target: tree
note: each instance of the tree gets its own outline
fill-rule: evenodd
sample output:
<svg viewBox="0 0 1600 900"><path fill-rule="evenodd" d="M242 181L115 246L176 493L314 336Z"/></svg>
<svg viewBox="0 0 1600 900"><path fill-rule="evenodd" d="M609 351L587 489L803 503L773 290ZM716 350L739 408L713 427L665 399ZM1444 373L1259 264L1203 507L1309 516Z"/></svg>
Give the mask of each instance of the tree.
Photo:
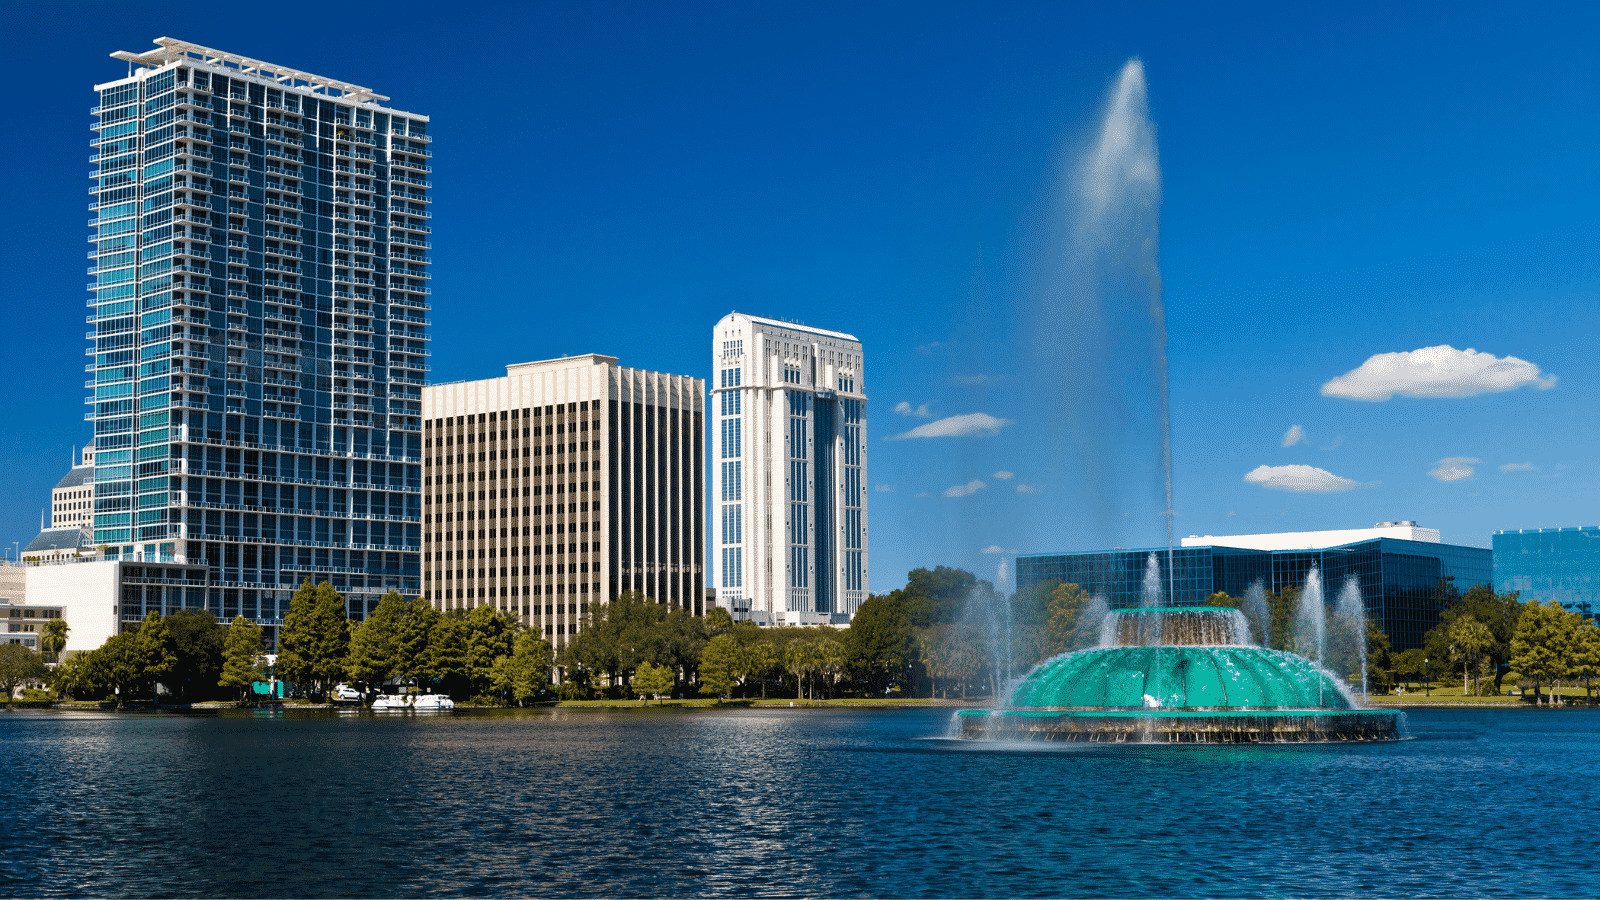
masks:
<svg viewBox="0 0 1600 900"><path fill-rule="evenodd" d="M1558 602L1552 601L1548 604L1533 602L1525 604L1511 640L1511 666L1535 684L1535 704L1540 702L1539 686L1543 683L1557 684L1567 673L1569 648L1563 620L1565 612ZM1558 696L1552 696L1551 701L1558 702Z"/></svg>
<svg viewBox="0 0 1600 900"><path fill-rule="evenodd" d="M1582 678L1585 684L1586 699L1592 699L1592 680L1600 675L1600 619L1593 619L1583 622L1576 630L1573 646L1571 673L1574 678Z"/></svg>
<svg viewBox="0 0 1600 900"><path fill-rule="evenodd" d="M1425 668L1425 651L1420 648L1413 648L1394 655L1392 661L1394 675L1399 680L1409 682L1421 682L1427 675Z"/></svg>
<svg viewBox="0 0 1600 900"><path fill-rule="evenodd" d="M162 680L174 697L182 701L191 701L209 696L215 691L223 665L225 635L214 614L205 610L181 610L163 618L173 653L172 665Z"/></svg>
<svg viewBox="0 0 1600 900"><path fill-rule="evenodd" d="M1100 617L1086 614L1090 607L1090 598L1078 584L1061 584L1053 591L1048 603L1045 636L1048 648L1047 652L1051 655L1095 646L1099 642Z"/></svg>
<svg viewBox="0 0 1600 900"><path fill-rule="evenodd" d="M520 703L522 699L535 697L549 684L552 670L553 649L550 642L532 630L525 630L515 635L513 652L509 660L510 671L509 687L513 701Z"/></svg>
<svg viewBox="0 0 1600 900"><path fill-rule="evenodd" d="M134 664L135 684L140 691L150 691L155 698L155 685L177 666L177 655L172 637L160 613L151 611L140 625L134 636L135 659Z"/></svg>
<svg viewBox="0 0 1600 900"><path fill-rule="evenodd" d="M1394 677L1390 639L1374 619L1366 619L1366 654L1369 684L1368 688L1375 688L1381 693L1386 693L1392 688Z"/></svg>
<svg viewBox="0 0 1600 900"><path fill-rule="evenodd" d="M26 682L45 678L49 673L49 669L40 654L20 643L0 644L0 700L9 702L18 687Z"/></svg>
<svg viewBox="0 0 1600 900"><path fill-rule="evenodd" d="M371 614L352 630L346 665L347 673L353 681L371 686L383 685L393 677L399 667L401 654L401 624L407 610L407 604L397 591L389 591L382 596Z"/></svg>
<svg viewBox="0 0 1600 900"><path fill-rule="evenodd" d="M698 673L701 686L720 697L729 694L735 685L741 682L738 657L740 650L737 639L732 633L724 633L711 638L705 646Z"/></svg>
<svg viewBox="0 0 1600 900"><path fill-rule="evenodd" d="M648 662L643 662L634 671L632 681L632 689L642 700L651 695L658 695L670 691L676 680L675 674L671 669Z"/></svg>
<svg viewBox="0 0 1600 900"><path fill-rule="evenodd" d="M263 680L261 669L265 648L260 627L252 620L241 615L236 617L228 627L224 643L222 671L218 683L220 687L231 688L239 692L241 699L254 682Z"/></svg>
<svg viewBox="0 0 1600 900"><path fill-rule="evenodd" d="M51 620L45 624L39 638L39 646L47 662L60 662L59 655L66 646L69 627L64 619L57 618Z"/></svg>
<svg viewBox="0 0 1600 900"><path fill-rule="evenodd" d="M429 638L427 661L421 673L426 680L443 684L446 693L459 694L467 687L471 672L468 651L470 629L463 617L452 615L441 615L435 623Z"/></svg>
<svg viewBox="0 0 1600 900"><path fill-rule="evenodd" d="M1478 695L1477 674L1488 650L1494 642L1493 635L1487 626L1470 615L1462 615L1457 617L1448 630L1450 645L1450 657L1463 665L1463 684L1464 692L1469 679L1472 684L1472 695Z"/></svg>
<svg viewBox="0 0 1600 900"><path fill-rule="evenodd" d="M920 631L917 636L917 651L937 691L939 682L945 682L945 696L951 684L959 687L963 700L968 694L968 687L984 666L983 654L978 637L971 628L958 625L942 625Z"/></svg>
<svg viewBox="0 0 1600 900"><path fill-rule="evenodd" d="M430 669L431 645L435 625L443 618L440 614L424 597L418 597L409 603L400 622L396 664L393 676L402 680L419 680L428 677L425 673Z"/></svg>
<svg viewBox="0 0 1600 900"><path fill-rule="evenodd" d="M728 610L721 607L714 607L707 611L704 617L704 627L708 639L724 634L732 629L734 622Z"/></svg>
<svg viewBox="0 0 1600 900"><path fill-rule="evenodd" d="M348 651L349 635L344 599L327 580L314 587L308 578L294 594L279 639L277 670L287 680L298 685L324 689L342 676Z"/></svg>
<svg viewBox="0 0 1600 900"><path fill-rule="evenodd" d="M923 627L955 621L961 617L963 609L977 586L976 576L964 570L939 566L933 569L919 568L908 573L907 587L891 593L897 594L910 624L915 627Z"/></svg>
<svg viewBox="0 0 1600 900"><path fill-rule="evenodd" d="M912 655L912 639L911 622L900 599L892 593L888 595L872 595L860 605L845 636L844 644L847 667L853 678L865 686L870 692L882 694L888 686L904 683L908 663Z"/></svg>
<svg viewBox="0 0 1600 900"><path fill-rule="evenodd" d="M515 631L521 625L518 621L488 605L480 605L467 613L464 621L467 627L465 672L476 692L486 690L490 685L493 667L496 659L512 654Z"/></svg>

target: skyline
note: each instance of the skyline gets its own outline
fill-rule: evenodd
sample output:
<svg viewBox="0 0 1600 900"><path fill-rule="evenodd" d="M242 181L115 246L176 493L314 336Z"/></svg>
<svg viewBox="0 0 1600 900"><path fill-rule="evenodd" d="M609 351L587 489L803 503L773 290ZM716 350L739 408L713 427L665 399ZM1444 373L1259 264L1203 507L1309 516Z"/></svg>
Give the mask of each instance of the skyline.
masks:
<svg viewBox="0 0 1600 900"><path fill-rule="evenodd" d="M1591 524L1600 505L1600 403L1591 362L1600 309L1593 212L1600 182L1587 157L1597 135L1595 76L1582 42L1597 14L1574 4L1504 21L1491 6L1463 7L1445 30L1422 10L1399 10L1374 34L1375 5L1314 23L1270 6L1156 6L1120 11L1024 6L675 7L535 5L538 22L502 21L479 9L446 26L384 24L367 45L337 56L289 26L251 21L229 8L203 24L104 5L93 16L8 4L8 20L56 53L52 79L5 97L10 122L30 122L43 153L4 193L34 224L7 243L8 310L33 326L0 370L18 405L1 446L3 540L25 544L72 447L89 439L81 402L84 212L92 86L122 76L112 50L145 51L162 34L373 87L396 108L427 113L440 158L434 176L433 383L493 377L507 364L597 351L630 366L705 378L704 331L732 309L853 333L866 345L874 592L891 590L913 566L959 565L992 579L999 551L1046 552L1164 544L1159 500L1123 496L1117 521L1082 522L1084 485L1048 478L1053 427L1002 363L1032 308L1056 172L1091 131L1113 77L1130 56L1144 60L1162 167L1161 264L1168 334L1177 536L1346 528L1405 518L1442 531L1443 541L1487 547L1493 530ZM525 330L502 327L522 303L536 304ZM427 65L393 47L428 46Z"/></svg>

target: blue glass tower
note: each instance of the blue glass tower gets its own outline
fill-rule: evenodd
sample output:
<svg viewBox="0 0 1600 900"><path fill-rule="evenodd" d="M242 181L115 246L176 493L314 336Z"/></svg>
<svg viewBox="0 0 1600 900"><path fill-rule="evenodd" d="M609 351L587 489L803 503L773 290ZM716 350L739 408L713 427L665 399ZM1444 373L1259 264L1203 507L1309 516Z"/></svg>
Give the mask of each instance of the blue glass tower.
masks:
<svg viewBox="0 0 1600 900"><path fill-rule="evenodd" d="M1497 531L1492 537L1494 584L1498 592L1519 591L1521 601L1557 602L1587 618L1600 614L1600 526Z"/></svg>
<svg viewBox="0 0 1600 900"><path fill-rule="evenodd" d="M128 62L128 77L99 85L91 210L89 413L95 432L94 540L110 558L203 563L210 569L207 590L173 593L226 619L242 614L275 631L302 579L329 580L348 597L351 617L362 618L387 589L414 596L420 589L421 390L427 369L429 149L427 118L378 105L388 99L366 88L162 37L155 51L111 54ZM123 623L173 601L155 592L123 595Z"/></svg>

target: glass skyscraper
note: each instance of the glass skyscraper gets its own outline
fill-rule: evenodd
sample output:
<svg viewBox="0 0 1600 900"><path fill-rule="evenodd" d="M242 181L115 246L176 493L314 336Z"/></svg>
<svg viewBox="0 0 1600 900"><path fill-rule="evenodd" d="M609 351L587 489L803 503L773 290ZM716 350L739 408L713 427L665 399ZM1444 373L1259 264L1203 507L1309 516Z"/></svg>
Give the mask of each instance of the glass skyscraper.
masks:
<svg viewBox="0 0 1600 900"><path fill-rule="evenodd" d="M98 85L90 210L89 419L94 425L94 541L111 558L206 565L206 590L123 594L123 623L162 607L202 605L226 620L243 613L275 632L301 580L330 581L348 597L351 617L362 618L388 589L415 596L420 589L421 391L427 369L429 136L426 117L387 108L371 89L162 37L152 52L111 54L128 62L128 77Z"/></svg>
<svg viewBox="0 0 1600 900"><path fill-rule="evenodd" d="M1600 613L1600 526L1498 531L1492 536L1494 583L1498 592L1519 591L1521 601L1559 602L1567 609L1590 618Z"/></svg>

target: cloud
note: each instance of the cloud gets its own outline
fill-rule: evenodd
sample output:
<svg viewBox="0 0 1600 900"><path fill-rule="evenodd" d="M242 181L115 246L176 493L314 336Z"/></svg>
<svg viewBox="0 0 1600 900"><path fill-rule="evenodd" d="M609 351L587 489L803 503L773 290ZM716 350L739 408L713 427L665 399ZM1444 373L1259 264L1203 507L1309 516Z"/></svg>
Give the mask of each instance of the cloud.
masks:
<svg viewBox="0 0 1600 900"><path fill-rule="evenodd" d="M1481 463L1480 459L1465 457L1452 457L1440 460L1436 468L1430 470L1427 474L1442 482L1449 482L1464 479L1473 475L1475 471L1473 464Z"/></svg>
<svg viewBox="0 0 1600 900"><path fill-rule="evenodd" d="M984 554L1005 554L1014 555L1018 553L1018 550L1003 548L998 545L991 545L979 551Z"/></svg>
<svg viewBox="0 0 1600 900"><path fill-rule="evenodd" d="M992 477L998 480L1008 480L1014 477L1014 473L1008 471L1002 470L993 473Z"/></svg>
<svg viewBox="0 0 1600 900"><path fill-rule="evenodd" d="M945 497L952 498L968 496L987 487L986 483L980 480L975 479L963 485L959 485L948 488L944 492Z"/></svg>
<svg viewBox="0 0 1600 900"><path fill-rule="evenodd" d="M931 418L931 413L927 404L922 404L913 408L909 402L902 401L893 408L893 412L899 415L921 418Z"/></svg>
<svg viewBox="0 0 1600 900"><path fill-rule="evenodd" d="M881 493L893 493L897 491L895 485L885 484L879 484L875 486L875 491Z"/></svg>
<svg viewBox="0 0 1600 900"><path fill-rule="evenodd" d="M1261 465L1244 476L1245 482L1256 483L1268 488L1298 492L1335 492L1351 490L1365 485L1353 480L1337 476L1325 470L1307 465L1294 464L1281 466Z"/></svg>
<svg viewBox="0 0 1600 900"><path fill-rule="evenodd" d="M1282 439L1282 447L1287 448L1306 441L1306 433L1301 425L1296 424L1290 427Z"/></svg>
<svg viewBox="0 0 1600 900"><path fill-rule="evenodd" d="M986 436L997 434L1001 428L1012 423L1010 420L1000 419L984 413L972 413L950 417L925 424L907 432L894 436L892 440L945 437Z"/></svg>
<svg viewBox="0 0 1600 900"><path fill-rule="evenodd" d="M1016 487L1016 492L1023 494L1034 494L1040 491L1042 485L1032 484L1027 484L1019 483Z"/></svg>
<svg viewBox="0 0 1600 900"><path fill-rule="evenodd" d="M1547 390L1555 386L1558 376L1543 374L1537 365L1511 356L1501 358L1469 348L1460 352L1447 344L1410 351L1377 354L1370 357L1358 368L1331 380L1321 387L1322 395L1372 401L1386 401L1396 394L1415 397L1462 398L1484 393L1506 391L1528 384Z"/></svg>
<svg viewBox="0 0 1600 900"><path fill-rule="evenodd" d="M1508 473L1522 471L1538 471L1538 467L1530 462L1512 463L1503 464L1498 467L1502 473Z"/></svg>
<svg viewBox="0 0 1600 900"><path fill-rule="evenodd" d="M930 497L932 493L926 492L919 492L913 495L914 498L923 498Z"/></svg>
<svg viewBox="0 0 1600 900"><path fill-rule="evenodd" d="M934 341L924 345L920 345L915 348L918 352L929 353L941 347L948 346L945 342Z"/></svg>
<svg viewBox="0 0 1600 900"><path fill-rule="evenodd" d="M958 385L980 385L991 382L991 377L983 374L974 374L970 375L960 375L956 376L951 379L952 383Z"/></svg>

